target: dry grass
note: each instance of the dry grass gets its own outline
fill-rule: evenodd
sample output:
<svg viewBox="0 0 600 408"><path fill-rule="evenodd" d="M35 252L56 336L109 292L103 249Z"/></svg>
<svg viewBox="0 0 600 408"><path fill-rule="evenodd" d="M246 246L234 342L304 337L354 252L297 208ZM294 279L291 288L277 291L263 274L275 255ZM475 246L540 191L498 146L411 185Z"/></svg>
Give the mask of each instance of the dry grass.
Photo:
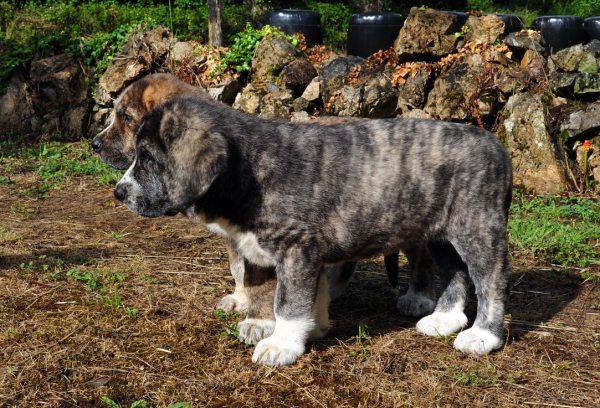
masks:
<svg viewBox="0 0 600 408"><path fill-rule="evenodd" d="M331 329L327 339L309 344L306 353L291 367L273 369L251 364L252 349L221 333L242 316L217 316L213 309L218 300L233 289L222 241L183 217L143 219L114 203L112 191L88 188L84 182L39 201L19 197L13 188L0 184L0 407L28 407L39 406L84 407L107 406L99 398L106 395L125 407L142 398L158 408L186 400L194 406L384 407L407 406L513 406L600 407L600 287L571 271L522 266L514 272L514 289L510 299L506 347L488 357L466 356L452 349L453 338L427 338L415 332L415 320L399 317L394 309L396 294L388 288L381 258L361 262L359 273L347 292L331 305ZM356 339L360 323L368 325L367 337ZM473 320L475 303L468 304L468 316ZM406 275L401 277L401 290L407 289Z"/></svg>

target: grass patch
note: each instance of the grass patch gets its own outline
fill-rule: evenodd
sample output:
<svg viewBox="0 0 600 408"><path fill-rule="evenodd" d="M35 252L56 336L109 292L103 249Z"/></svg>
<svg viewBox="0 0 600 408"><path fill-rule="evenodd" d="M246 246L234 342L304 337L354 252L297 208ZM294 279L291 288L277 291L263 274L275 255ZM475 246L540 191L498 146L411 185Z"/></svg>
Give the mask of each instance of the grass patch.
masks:
<svg viewBox="0 0 600 408"><path fill-rule="evenodd" d="M509 230L509 242L512 254L524 256L526 258L540 258L549 263L567 267L572 266L585 267L598 262L600 250L600 203L593 199L568 196L553 196L529 198L523 195L517 194L511 207L508 226Z"/></svg>
<svg viewBox="0 0 600 408"><path fill-rule="evenodd" d="M3 146L5 150L0 156L0 180L10 180L10 183L2 183L16 188L21 195L36 198L46 197L53 191L75 183L81 178L88 176L85 183L100 186L110 186L115 184L124 172L112 168L103 163L92 151L88 141L84 140L76 143L49 142L34 146L26 146L17 142L4 141ZM20 179L19 175L25 173L32 174L34 178ZM22 209L16 208L12 212L19 213L23 216L28 215Z"/></svg>

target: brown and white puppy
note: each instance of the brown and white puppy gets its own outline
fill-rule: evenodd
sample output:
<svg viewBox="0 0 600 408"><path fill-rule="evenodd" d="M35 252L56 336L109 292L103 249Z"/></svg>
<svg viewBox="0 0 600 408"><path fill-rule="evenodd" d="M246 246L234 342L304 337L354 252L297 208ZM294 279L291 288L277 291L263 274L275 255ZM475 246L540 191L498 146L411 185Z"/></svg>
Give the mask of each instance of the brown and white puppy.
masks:
<svg viewBox="0 0 600 408"><path fill-rule="evenodd" d="M201 89L188 84L169 74L152 74L139 79L126 88L115 101L112 121L107 128L98 134L92 141L92 147L104 162L113 167L120 169L126 169L133 163L135 155L135 137L145 115L155 106L175 96L194 96L218 106L227 107L213 99ZM274 318L272 303L275 287L273 268L263 268L250 265L238 251L226 240L230 269L235 281L234 293L226 296L217 304L217 308L226 311L248 311L247 320L240 325L241 340L251 343L256 343L269 334ZM402 315L420 317L430 314L434 310L436 297L433 277L436 267L433 261L409 250L404 250L409 260L411 281L408 292L398 300L397 307ZM356 263L351 262L330 267L327 273L330 298L334 299L339 297L348 284L355 271ZM385 265L391 285L396 288L398 281L398 253L385 256ZM314 124L329 126L361 122L367 119L359 118L321 117L310 122Z"/></svg>
<svg viewBox="0 0 600 408"><path fill-rule="evenodd" d="M211 103L220 104L200 88L187 84L171 74L158 73L146 76L129 85L114 102L114 108L110 124L91 141L92 148L106 164L118 169L127 169L133 162L135 155L135 135L143 120L144 116L155 106L177 95L192 95ZM251 267L229 241L225 240L231 272L235 280L235 288L234 293L226 296L217 304L217 308L227 312L233 311L248 312L248 318L259 320L275 320L272 307L275 285L275 273L273 268ZM257 342L270 333L263 333L259 327L252 327L252 333L247 336L249 341ZM251 298L256 299L251 306ZM270 297L270 302L264 301ZM246 270L251 272L246 274Z"/></svg>

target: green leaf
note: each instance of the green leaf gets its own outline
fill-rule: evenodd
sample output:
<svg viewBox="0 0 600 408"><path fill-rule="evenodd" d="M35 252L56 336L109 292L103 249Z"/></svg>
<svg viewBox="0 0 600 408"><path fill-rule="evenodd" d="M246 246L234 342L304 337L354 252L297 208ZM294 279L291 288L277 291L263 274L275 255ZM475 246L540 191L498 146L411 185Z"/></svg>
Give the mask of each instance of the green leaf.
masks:
<svg viewBox="0 0 600 408"><path fill-rule="evenodd" d="M100 400L108 405L113 408L120 408L120 405L115 402L109 398L107 397L100 397Z"/></svg>

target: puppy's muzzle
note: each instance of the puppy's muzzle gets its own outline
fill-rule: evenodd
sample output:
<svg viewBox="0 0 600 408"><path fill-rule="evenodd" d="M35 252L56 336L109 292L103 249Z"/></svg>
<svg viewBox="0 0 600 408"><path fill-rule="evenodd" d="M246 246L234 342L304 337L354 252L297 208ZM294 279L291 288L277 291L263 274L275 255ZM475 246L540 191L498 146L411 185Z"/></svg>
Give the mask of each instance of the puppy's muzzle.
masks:
<svg viewBox="0 0 600 408"><path fill-rule="evenodd" d="M121 185L117 184L116 188L115 186L114 194L115 198L122 202L126 199L127 195L127 190Z"/></svg>

